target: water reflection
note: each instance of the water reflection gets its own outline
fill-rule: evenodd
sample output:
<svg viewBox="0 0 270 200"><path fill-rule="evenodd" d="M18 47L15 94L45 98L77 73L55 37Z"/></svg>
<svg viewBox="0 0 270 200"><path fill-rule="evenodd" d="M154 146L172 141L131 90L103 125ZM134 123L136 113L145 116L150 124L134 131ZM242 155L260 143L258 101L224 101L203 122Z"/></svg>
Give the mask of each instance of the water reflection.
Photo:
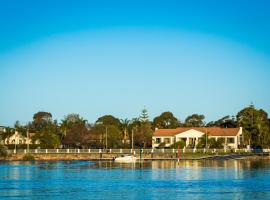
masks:
<svg viewBox="0 0 270 200"><path fill-rule="evenodd" d="M0 198L49 199L47 198L60 199L72 198L86 199L90 196L99 199L117 199L121 198L132 199L181 199L270 199L270 162L267 160L205 160L197 161L191 160L178 162L172 161L149 161L133 163L120 163L100 161L64 161L0 162Z"/></svg>

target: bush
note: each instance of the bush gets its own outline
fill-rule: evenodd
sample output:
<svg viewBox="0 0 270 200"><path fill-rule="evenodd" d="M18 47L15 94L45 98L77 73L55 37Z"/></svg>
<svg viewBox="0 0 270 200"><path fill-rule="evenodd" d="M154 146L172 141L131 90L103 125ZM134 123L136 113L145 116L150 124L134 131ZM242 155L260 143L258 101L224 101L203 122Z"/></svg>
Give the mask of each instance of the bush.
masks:
<svg viewBox="0 0 270 200"><path fill-rule="evenodd" d="M177 149L179 145L182 150L185 146L185 142L181 140L175 143L170 146L171 148L176 149Z"/></svg>
<svg viewBox="0 0 270 200"><path fill-rule="evenodd" d="M197 143L196 148L201 149L206 148L206 140L210 140L208 138L208 136L204 135L201 139L200 137L198 144Z"/></svg>
<svg viewBox="0 0 270 200"><path fill-rule="evenodd" d="M218 138L216 141L215 138L210 138L209 141L209 148L212 149L210 148L214 149L214 148L216 149L220 149L224 148L224 144L225 140L224 138Z"/></svg>
<svg viewBox="0 0 270 200"><path fill-rule="evenodd" d="M7 148L3 145L0 144L0 157L6 157L8 153L7 152Z"/></svg>
<svg viewBox="0 0 270 200"><path fill-rule="evenodd" d="M33 155L29 154L25 154L23 157L23 161L24 160L28 161L35 160L35 157Z"/></svg>
<svg viewBox="0 0 270 200"><path fill-rule="evenodd" d="M165 148L166 143L164 142L163 142L159 144L158 147L159 148Z"/></svg>

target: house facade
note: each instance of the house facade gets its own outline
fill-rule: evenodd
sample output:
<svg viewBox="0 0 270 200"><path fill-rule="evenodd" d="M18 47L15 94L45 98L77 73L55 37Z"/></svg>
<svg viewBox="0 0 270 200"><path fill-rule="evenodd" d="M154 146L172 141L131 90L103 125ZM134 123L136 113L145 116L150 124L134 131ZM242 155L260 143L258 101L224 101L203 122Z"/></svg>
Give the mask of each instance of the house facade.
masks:
<svg viewBox="0 0 270 200"><path fill-rule="evenodd" d="M154 148L158 148L161 143L165 145L165 147L169 147L173 144L179 141L184 141L186 145L184 146L189 147L196 148L196 146L200 140L200 139L206 135L208 139L213 138L217 140L219 138L224 138L225 142L225 148L229 148L236 149L242 144L243 139L242 128L228 128L208 127L201 127L197 128L187 128L165 129L156 129L153 135L152 140L152 147Z"/></svg>
<svg viewBox="0 0 270 200"><path fill-rule="evenodd" d="M4 140L4 144L6 145L11 144L17 144L15 145L24 144L33 144L32 140L33 139L31 139L34 134L35 133L29 133L29 137L28 138L24 136L17 131L15 131L15 133L9 137ZM39 143L37 140L34 144L39 144Z"/></svg>

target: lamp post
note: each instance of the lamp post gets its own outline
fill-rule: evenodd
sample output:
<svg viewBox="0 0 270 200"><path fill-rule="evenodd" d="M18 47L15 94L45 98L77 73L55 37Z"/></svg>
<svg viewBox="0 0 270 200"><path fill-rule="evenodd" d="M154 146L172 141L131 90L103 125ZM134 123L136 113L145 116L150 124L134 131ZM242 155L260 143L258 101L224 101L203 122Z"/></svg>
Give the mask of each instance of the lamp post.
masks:
<svg viewBox="0 0 270 200"><path fill-rule="evenodd" d="M205 121L203 127L205 131L206 140L205 145L206 145L205 148L207 152L208 146L208 138L206 126L206 122Z"/></svg>

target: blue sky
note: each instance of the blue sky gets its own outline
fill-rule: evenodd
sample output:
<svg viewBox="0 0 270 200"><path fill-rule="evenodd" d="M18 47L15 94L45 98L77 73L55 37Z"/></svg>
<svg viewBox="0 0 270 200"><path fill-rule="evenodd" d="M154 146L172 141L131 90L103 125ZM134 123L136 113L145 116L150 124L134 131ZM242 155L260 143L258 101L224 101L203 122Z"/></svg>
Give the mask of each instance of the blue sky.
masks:
<svg viewBox="0 0 270 200"><path fill-rule="evenodd" d="M224 1L139 1L54 1L50 0L30 1L1 0L0 5L0 93L0 124L11 125L17 120L25 123L31 120L34 113L38 111L47 111L52 113L54 118L59 120L69 113L78 113L91 122L101 115L112 114L120 118L130 118L137 117L144 106L148 109L151 118L165 111L172 111L181 121L190 114L197 113L206 115L206 121L214 120L227 115L235 115L239 110L253 102L256 106L269 112L270 58L270 5L269 1Z"/></svg>

